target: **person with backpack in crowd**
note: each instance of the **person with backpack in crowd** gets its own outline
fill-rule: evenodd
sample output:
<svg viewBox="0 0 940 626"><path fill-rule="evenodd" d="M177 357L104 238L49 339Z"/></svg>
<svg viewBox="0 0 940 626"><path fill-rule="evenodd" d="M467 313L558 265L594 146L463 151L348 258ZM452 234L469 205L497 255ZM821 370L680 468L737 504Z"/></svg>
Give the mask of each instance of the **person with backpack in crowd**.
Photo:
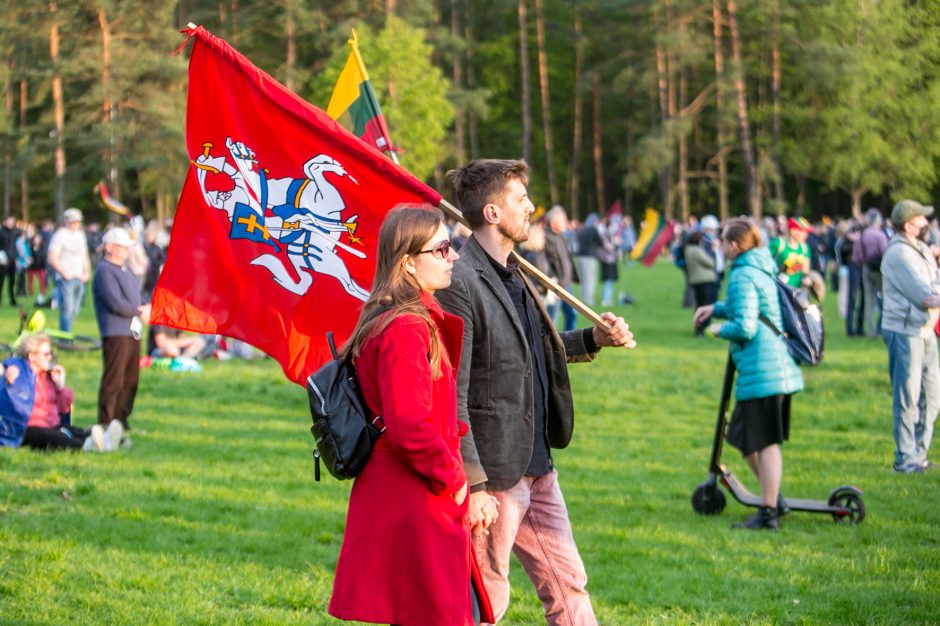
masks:
<svg viewBox="0 0 940 626"><path fill-rule="evenodd" d="M767 249L761 246L761 236L756 226L746 218L729 220L722 234L721 250L730 262L726 301L698 308L692 317L696 325L711 316L728 321L711 323L705 334L730 341L730 356L737 370L736 402L726 435L728 443L739 449L748 465L759 481L761 504L754 515L735 527L754 530L779 528L779 517L789 512L779 493L783 470L781 444L789 438L791 396L803 389L802 375L783 338L775 329L783 328L783 316L774 277L777 267Z"/></svg>
<svg viewBox="0 0 940 626"><path fill-rule="evenodd" d="M883 227L883 219L879 209L871 208L865 214L866 227L862 231L853 248L852 257L852 262L861 267L863 290L863 325L864 333L870 338L876 338L879 333L879 321L880 313L878 303L878 297L882 289L882 283L881 264L883 255L889 241Z"/></svg>
<svg viewBox="0 0 940 626"><path fill-rule="evenodd" d="M888 365L893 395L893 434L896 446L893 469L900 473L920 473L935 466L927 459L935 421L940 409L940 368L935 330L940 314L940 278L936 260L925 241L929 235L928 217L933 213L933 207L925 206L911 200L904 200L894 206L890 217L896 232L885 250L881 266L884 294L884 313L882 323L882 333L888 352Z"/></svg>
<svg viewBox="0 0 940 626"><path fill-rule="evenodd" d="M460 440L469 430L457 417L456 376L464 328L461 318L444 312L433 295L450 284L453 264L460 257L451 245L441 212L434 207L397 207L385 217L379 235L376 272L370 297L364 305L351 337L341 352L352 357L367 407L384 427L363 470L354 480L328 613L340 619L417 626L462 626L494 620L472 549L468 513L468 483L460 451ZM488 514L493 518L498 514L495 503L489 503Z"/></svg>

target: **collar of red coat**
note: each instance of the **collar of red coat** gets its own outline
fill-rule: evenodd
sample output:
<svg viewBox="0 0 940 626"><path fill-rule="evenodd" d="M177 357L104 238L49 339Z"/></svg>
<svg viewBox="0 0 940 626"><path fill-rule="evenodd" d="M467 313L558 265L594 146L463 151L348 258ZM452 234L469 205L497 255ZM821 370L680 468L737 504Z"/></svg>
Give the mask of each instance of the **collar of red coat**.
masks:
<svg viewBox="0 0 940 626"><path fill-rule="evenodd" d="M420 300L428 311L432 320L439 329L441 339L447 351L452 367L456 370L461 356L464 324L463 319L458 316L443 311L439 303L431 293L420 290Z"/></svg>

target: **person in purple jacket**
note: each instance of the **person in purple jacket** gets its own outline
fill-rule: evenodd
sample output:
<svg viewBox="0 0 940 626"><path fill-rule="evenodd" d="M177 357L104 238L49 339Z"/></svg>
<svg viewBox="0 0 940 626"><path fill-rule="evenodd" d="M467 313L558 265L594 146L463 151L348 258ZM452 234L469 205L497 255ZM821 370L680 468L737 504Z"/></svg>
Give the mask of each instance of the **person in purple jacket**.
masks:
<svg viewBox="0 0 940 626"><path fill-rule="evenodd" d="M125 267L129 248L134 243L125 229L117 227L108 231L103 238L104 258L96 270L92 287L94 307L102 342L103 370L98 399L98 423L107 426L114 420L120 420L125 430L130 428L128 418L132 411L139 380L140 338L142 326L149 318L150 305L142 305L138 279Z"/></svg>

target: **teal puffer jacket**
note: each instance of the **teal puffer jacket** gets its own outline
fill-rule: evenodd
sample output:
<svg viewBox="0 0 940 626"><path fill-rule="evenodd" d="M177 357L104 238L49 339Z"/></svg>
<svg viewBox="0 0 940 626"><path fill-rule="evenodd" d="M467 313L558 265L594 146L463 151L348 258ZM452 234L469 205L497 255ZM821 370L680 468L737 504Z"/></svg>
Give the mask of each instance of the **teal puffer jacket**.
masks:
<svg viewBox="0 0 940 626"><path fill-rule="evenodd" d="M783 339L758 318L761 312L778 328L782 328L782 315L773 276L777 271L775 263L766 248L754 248L738 256L731 264L726 300L715 304L714 317L728 320L721 325L719 336L730 341L730 351L738 372L734 398L740 401L767 397L779 394L792 394L804 389L801 371L790 355Z"/></svg>

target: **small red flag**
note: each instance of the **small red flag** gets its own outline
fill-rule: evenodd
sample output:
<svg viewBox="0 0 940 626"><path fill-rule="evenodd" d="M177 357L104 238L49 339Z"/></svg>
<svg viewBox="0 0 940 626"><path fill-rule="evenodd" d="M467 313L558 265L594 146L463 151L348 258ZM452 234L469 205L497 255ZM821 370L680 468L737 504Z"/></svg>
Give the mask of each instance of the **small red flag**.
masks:
<svg viewBox="0 0 940 626"><path fill-rule="evenodd" d="M218 334L247 341L278 360L289 379L300 384L330 355L324 335L333 330L339 345L350 335L373 279L379 227L386 212L399 203L440 203L440 195L334 122L326 114L295 95L224 42L199 26L182 32L195 40L190 60L185 144L191 161L178 204L167 260L154 294L151 322L208 334Z"/></svg>

